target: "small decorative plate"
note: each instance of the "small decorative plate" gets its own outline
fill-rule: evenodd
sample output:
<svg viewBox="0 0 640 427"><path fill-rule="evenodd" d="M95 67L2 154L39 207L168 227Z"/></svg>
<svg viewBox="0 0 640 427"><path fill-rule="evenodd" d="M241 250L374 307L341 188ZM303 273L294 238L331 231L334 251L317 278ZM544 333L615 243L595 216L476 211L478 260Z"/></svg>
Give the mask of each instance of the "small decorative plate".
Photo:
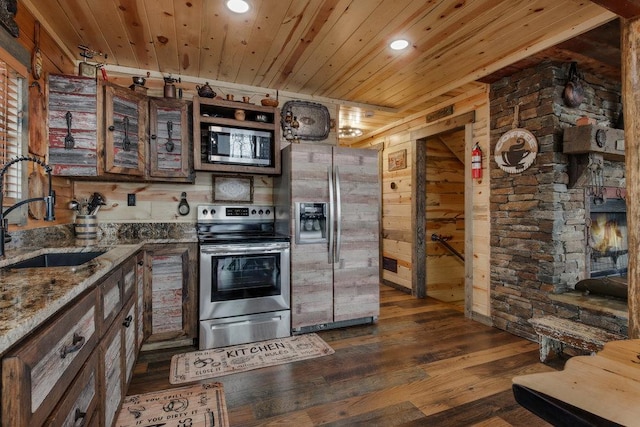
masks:
<svg viewBox="0 0 640 427"><path fill-rule="evenodd" d="M494 151L494 157L496 162L501 169L508 173L520 173L529 168L535 160L538 150L538 146L536 138L530 131L521 128L517 128L508 131L499 138Z"/></svg>
<svg viewBox="0 0 640 427"><path fill-rule="evenodd" d="M213 175L213 200L216 202L232 202L251 203L253 200L253 176L219 176Z"/></svg>

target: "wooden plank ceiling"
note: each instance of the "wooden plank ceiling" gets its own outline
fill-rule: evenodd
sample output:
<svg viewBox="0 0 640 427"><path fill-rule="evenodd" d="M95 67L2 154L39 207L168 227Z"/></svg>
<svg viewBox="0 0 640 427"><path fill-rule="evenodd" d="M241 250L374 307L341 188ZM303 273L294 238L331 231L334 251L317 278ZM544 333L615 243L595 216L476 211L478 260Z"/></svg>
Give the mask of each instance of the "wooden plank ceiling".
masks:
<svg viewBox="0 0 640 427"><path fill-rule="evenodd" d="M341 124L351 120L367 132L455 96L466 89L479 85L478 80L614 19L617 15L594 2L579 0L250 0L250 12L240 16L227 10L223 0L20 0L73 57L80 59L78 45L85 45L106 55L107 66L136 69L181 77L195 85L208 81L214 86L229 83L299 94L311 99L335 99L344 101ZM410 40L410 48L401 52L391 51L389 41L399 37Z"/></svg>

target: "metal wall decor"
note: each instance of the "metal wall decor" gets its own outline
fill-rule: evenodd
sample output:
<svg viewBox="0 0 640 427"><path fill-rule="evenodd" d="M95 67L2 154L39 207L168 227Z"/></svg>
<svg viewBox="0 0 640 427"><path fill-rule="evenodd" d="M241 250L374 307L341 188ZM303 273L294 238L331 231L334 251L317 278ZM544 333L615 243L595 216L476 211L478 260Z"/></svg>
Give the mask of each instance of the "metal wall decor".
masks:
<svg viewBox="0 0 640 427"><path fill-rule="evenodd" d="M327 107L321 104L305 101L295 101L288 101L283 105L281 114L284 137L288 140L299 139L317 141L327 139L330 129L330 116Z"/></svg>
<svg viewBox="0 0 640 427"><path fill-rule="evenodd" d="M585 95L581 77L577 70L577 63L574 62L570 64L567 82L563 92L563 98L565 105L571 108L576 108L583 102Z"/></svg>
<svg viewBox="0 0 640 427"><path fill-rule="evenodd" d="M501 136L496 145L494 152L494 158L499 167L505 172L514 174L522 172L530 167L535 160L538 150L537 138L529 131L522 128L518 128L518 122L519 106L515 106L513 128Z"/></svg>

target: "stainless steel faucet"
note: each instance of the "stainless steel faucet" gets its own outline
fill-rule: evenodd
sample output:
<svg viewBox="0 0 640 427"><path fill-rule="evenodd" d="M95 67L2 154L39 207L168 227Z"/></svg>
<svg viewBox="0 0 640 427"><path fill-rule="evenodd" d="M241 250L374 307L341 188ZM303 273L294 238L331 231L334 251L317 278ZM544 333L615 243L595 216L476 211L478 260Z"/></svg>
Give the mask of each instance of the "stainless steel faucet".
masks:
<svg viewBox="0 0 640 427"><path fill-rule="evenodd" d="M19 206L32 202L40 201L44 201L46 205L45 221L55 221L54 207L55 203L55 194L52 188L51 167L36 157L21 156L6 162L0 171L0 258L5 258L5 242L10 241L10 237L6 233L8 225L7 215ZM18 202L3 211L4 187L4 177L9 167L21 161L30 161L35 163L41 165L47 174L48 178L48 196L30 198Z"/></svg>

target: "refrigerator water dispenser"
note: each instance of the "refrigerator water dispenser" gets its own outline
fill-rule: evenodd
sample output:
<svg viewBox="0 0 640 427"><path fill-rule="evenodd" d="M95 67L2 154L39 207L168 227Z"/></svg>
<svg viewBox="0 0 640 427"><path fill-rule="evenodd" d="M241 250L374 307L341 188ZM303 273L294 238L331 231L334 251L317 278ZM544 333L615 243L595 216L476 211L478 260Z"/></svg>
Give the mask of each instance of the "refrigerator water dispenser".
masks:
<svg viewBox="0 0 640 427"><path fill-rule="evenodd" d="M299 244L306 244L327 242L327 203L301 202L295 203L295 241Z"/></svg>

